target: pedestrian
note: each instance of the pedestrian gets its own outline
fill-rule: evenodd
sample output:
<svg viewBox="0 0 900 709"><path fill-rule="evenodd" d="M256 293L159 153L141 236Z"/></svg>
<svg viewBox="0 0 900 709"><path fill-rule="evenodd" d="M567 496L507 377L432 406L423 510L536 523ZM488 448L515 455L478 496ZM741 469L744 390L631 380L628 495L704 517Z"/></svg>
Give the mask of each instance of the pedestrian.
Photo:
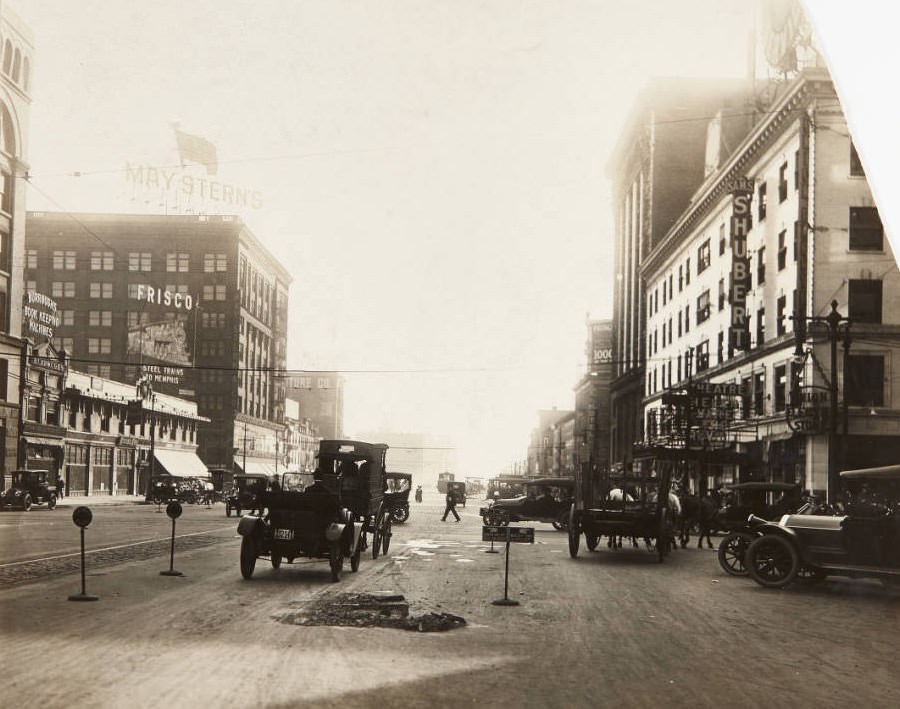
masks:
<svg viewBox="0 0 900 709"><path fill-rule="evenodd" d="M456 498L455 494L452 490L448 490L446 497L446 506L441 521L445 522L448 514L451 512L459 523L460 517L455 508L456 506Z"/></svg>
<svg viewBox="0 0 900 709"><path fill-rule="evenodd" d="M57 497L61 500L64 496L65 488L65 483L64 478L60 477L57 482Z"/></svg>

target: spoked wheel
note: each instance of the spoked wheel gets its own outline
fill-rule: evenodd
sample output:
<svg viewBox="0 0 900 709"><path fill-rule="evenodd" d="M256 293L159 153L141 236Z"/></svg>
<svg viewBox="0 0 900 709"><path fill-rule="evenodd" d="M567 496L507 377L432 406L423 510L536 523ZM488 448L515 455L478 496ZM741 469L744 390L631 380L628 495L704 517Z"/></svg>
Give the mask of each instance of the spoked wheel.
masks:
<svg viewBox="0 0 900 709"><path fill-rule="evenodd" d="M732 532L722 539L718 548L718 560L721 566L728 574L736 576L745 576L749 574L745 564L745 559L747 548L756 537L746 532Z"/></svg>
<svg viewBox="0 0 900 709"><path fill-rule="evenodd" d="M51 494L48 500L48 509L51 510L55 509L55 508L57 504L57 499L56 495Z"/></svg>
<svg viewBox="0 0 900 709"><path fill-rule="evenodd" d="M251 537L246 536L242 539L240 555L240 565L241 573L244 579L251 579L254 570L257 556L256 549L256 545L254 541Z"/></svg>
<svg viewBox="0 0 900 709"><path fill-rule="evenodd" d="M357 572L359 568L362 549L363 538L361 534L352 553L350 555L350 564L351 572ZM352 535L351 537L351 545L352 543Z"/></svg>
<svg viewBox="0 0 900 709"><path fill-rule="evenodd" d="M392 520L390 516L386 515L385 518L385 528L382 533L382 555L387 556L390 545L392 534Z"/></svg>
<svg viewBox="0 0 900 709"><path fill-rule="evenodd" d="M570 556L575 559L578 554L580 543L580 536L581 532L577 523L574 504L572 506L569 513L568 538L568 544Z"/></svg>
<svg viewBox="0 0 900 709"><path fill-rule="evenodd" d="M329 557L331 571L332 581L336 582L340 580L340 572L342 572L344 556L343 549L340 540L330 545L330 559Z"/></svg>
<svg viewBox="0 0 900 709"><path fill-rule="evenodd" d="M376 520L373 532L372 551L372 556L373 560L377 559L381 551L382 541L382 528L383 524L379 516Z"/></svg>
<svg viewBox="0 0 900 709"><path fill-rule="evenodd" d="M568 512L562 512L557 519L552 522L552 526L559 531L567 531L568 527L569 516Z"/></svg>
<svg viewBox="0 0 900 709"><path fill-rule="evenodd" d="M800 568L799 557L792 543L779 536L771 535L764 535L754 540L748 547L745 556L745 565L751 577L762 586L773 588L780 588L787 585L796 578Z"/></svg>
<svg viewBox="0 0 900 709"><path fill-rule="evenodd" d="M226 517L231 517L232 508L230 502L226 502Z"/></svg>
<svg viewBox="0 0 900 709"><path fill-rule="evenodd" d="M396 508L392 510L391 515L391 519L395 522L403 524L409 517L409 506L402 506Z"/></svg>
<svg viewBox="0 0 900 709"><path fill-rule="evenodd" d="M32 500L31 495L26 493L23 499L23 509L26 511L30 511L32 507Z"/></svg>

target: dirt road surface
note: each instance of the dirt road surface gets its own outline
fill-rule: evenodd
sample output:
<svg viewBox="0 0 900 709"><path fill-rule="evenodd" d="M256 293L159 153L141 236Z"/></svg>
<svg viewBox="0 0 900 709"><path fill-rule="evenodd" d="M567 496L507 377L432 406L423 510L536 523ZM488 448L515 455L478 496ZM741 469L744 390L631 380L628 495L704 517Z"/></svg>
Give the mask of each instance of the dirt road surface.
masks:
<svg viewBox="0 0 900 709"><path fill-rule="evenodd" d="M736 707L899 706L900 595L869 581L829 580L820 585L771 591L721 572L712 551L677 550L662 564L644 550L582 550L575 561L569 557L565 535L536 522L535 545L511 545L508 597L521 605L504 607L491 603L504 597L504 553L490 554L482 541L477 500L461 511L463 521L440 523L440 500L430 495L424 504L414 504L410 522L396 526L389 556L373 560L367 551L358 574L345 569L340 583L331 583L326 561L303 561L274 570L261 558L252 581L242 580L238 569L239 537L226 527L217 542L196 548L176 548L174 566L184 577L160 576L169 566L169 555L126 560L87 571L86 590L101 599L88 604L66 600L80 591L80 575L71 571L0 585L0 629L3 651L3 705L11 707L435 707L469 705L496 707ZM421 632L369 626L300 625L302 620L359 592L402 595L413 617L444 613L465 618L465 626L443 632Z"/></svg>

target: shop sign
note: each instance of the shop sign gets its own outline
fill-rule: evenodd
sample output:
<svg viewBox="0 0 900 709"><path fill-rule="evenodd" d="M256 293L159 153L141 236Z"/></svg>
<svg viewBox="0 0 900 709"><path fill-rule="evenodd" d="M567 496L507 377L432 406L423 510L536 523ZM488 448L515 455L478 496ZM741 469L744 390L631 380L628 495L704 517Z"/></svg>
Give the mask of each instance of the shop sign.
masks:
<svg viewBox="0 0 900 709"><path fill-rule="evenodd" d="M786 409L786 420L789 427L792 431L813 435L828 431L830 418L830 392L828 388L819 386L801 386L798 390L794 401Z"/></svg>
<svg viewBox="0 0 900 709"><path fill-rule="evenodd" d="M729 345L735 350L745 350L749 348L749 314L747 310L747 294L750 288L750 262L747 238L752 225L751 206L754 183L750 178L743 177L729 181L727 186L732 195L732 216L730 222L730 231L732 254L729 300L731 308L731 317L729 329Z"/></svg>

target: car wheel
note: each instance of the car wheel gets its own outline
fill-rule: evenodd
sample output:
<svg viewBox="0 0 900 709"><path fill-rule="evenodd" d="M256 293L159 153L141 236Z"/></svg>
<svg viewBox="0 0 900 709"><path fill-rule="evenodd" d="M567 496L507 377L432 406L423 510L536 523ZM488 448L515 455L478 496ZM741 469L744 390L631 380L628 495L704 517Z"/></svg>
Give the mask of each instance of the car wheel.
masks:
<svg viewBox="0 0 900 709"><path fill-rule="evenodd" d="M226 502L226 517L231 517L231 515L232 509L230 503Z"/></svg>
<svg viewBox="0 0 900 709"><path fill-rule="evenodd" d="M569 513L568 536L568 544L570 556L575 559L578 554L580 543L580 535L581 533L576 522L575 511L574 504Z"/></svg>
<svg viewBox="0 0 900 709"><path fill-rule="evenodd" d="M747 532L732 532L722 539L718 548L718 561L723 570L730 575L737 576L745 576L749 574L745 564L746 550L755 537Z"/></svg>
<svg viewBox="0 0 900 709"><path fill-rule="evenodd" d="M331 543L329 558L332 580L334 582L340 581L340 573L343 567L343 558L344 560L343 548L339 539L339 541Z"/></svg>
<svg viewBox="0 0 900 709"><path fill-rule="evenodd" d="M405 522L409 517L409 510L408 506L403 506L396 508L392 511L391 516L393 521L401 524Z"/></svg>
<svg viewBox="0 0 900 709"><path fill-rule="evenodd" d="M32 499L30 495L26 493L23 498L23 509L26 511L30 511L32 507Z"/></svg>
<svg viewBox="0 0 900 709"><path fill-rule="evenodd" d="M562 512L557 519L552 522L554 528L559 531L567 531L568 527L569 516L568 512Z"/></svg>
<svg viewBox="0 0 900 709"><path fill-rule="evenodd" d="M772 534L766 534L756 539L748 546L745 556L745 565L751 577L759 584L771 588L781 588L792 582L798 574L800 565L798 553L793 544L783 537Z"/></svg>
<svg viewBox="0 0 900 709"><path fill-rule="evenodd" d="M278 570L282 563L282 559L281 555L273 552L270 556L271 564L274 570Z"/></svg>
<svg viewBox="0 0 900 709"><path fill-rule="evenodd" d="M52 493L48 499L48 510L54 510L57 504L57 496Z"/></svg>
<svg viewBox="0 0 900 709"><path fill-rule="evenodd" d="M241 573L244 579L251 579L255 567L257 554L255 542L252 537L244 536L242 540L240 555L240 563Z"/></svg>
<svg viewBox="0 0 900 709"><path fill-rule="evenodd" d="M163 501L160 495L156 494L154 494L152 498L152 503L157 505L161 505Z"/></svg>

